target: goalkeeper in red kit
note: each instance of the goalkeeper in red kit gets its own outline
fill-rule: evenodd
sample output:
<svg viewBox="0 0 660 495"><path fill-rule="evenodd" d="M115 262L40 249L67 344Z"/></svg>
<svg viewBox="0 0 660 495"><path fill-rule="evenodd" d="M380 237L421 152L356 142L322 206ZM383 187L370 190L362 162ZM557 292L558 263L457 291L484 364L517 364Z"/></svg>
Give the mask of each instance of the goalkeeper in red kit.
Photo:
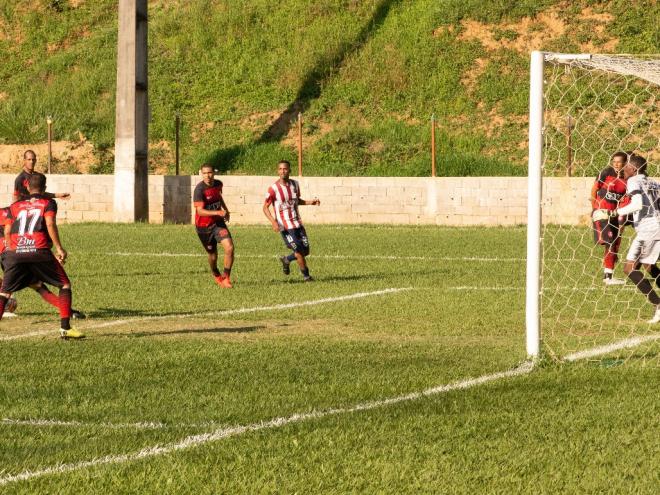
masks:
<svg viewBox="0 0 660 495"><path fill-rule="evenodd" d="M592 188L590 200L593 208L592 219L595 243L604 246L603 269L603 282L607 285L621 285L626 281L613 277L614 268L618 258L618 254L621 241L621 236L625 221L616 216L610 216L610 213L623 204L626 191L626 182L622 175L622 171L627 161L628 155L624 152L618 152L613 155L609 166L602 170L596 179Z"/></svg>

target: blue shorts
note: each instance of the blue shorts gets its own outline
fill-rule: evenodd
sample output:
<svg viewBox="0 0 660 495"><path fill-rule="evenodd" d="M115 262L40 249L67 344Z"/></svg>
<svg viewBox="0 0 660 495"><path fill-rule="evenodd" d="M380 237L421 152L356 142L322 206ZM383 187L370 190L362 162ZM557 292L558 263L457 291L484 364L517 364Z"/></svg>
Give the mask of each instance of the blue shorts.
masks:
<svg viewBox="0 0 660 495"><path fill-rule="evenodd" d="M307 256L309 253L309 242L304 227L298 227L300 228L284 230L280 232L286 246L295 252Z"/></svg>

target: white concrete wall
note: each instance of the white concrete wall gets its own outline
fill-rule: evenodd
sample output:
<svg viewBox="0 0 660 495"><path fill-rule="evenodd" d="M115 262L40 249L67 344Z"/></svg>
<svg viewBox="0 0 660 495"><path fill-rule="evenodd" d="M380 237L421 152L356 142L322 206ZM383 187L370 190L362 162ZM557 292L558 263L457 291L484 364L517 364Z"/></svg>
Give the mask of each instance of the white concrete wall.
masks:
<svg viewBox="0 0 660 495"><path fill-rule="evenodd" d="M302 197L307 200L318 196L322 206L303 206L300 210L304 221L308 223L344 223L466 225L513 225L526 224L527 179L519 177L466 177L442 178L351 177L305 177L300 179ZM60 222L113 221L113 175L49 175L48 190L52 192L70 192L73 196L68 200L58 200ZM588 223L591 208L588 199L593 178L545 178L544 183L544 222L575 225ZM151 223L190 221L194 214L191 203L194 187L202 179L198 176L149 176L149 218ZM217 176L224 184L224 198L232 214L232 224L247 224L266 223L262 207L267 188L277 177L247 176ZM13 190L14 175L0 174L0 205L10 204Z"/></svg>

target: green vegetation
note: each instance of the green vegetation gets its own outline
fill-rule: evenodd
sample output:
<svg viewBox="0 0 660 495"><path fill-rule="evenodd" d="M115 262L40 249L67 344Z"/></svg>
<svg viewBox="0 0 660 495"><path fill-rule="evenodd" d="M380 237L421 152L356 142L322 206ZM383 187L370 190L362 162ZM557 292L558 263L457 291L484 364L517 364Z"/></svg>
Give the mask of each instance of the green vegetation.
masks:
<svg viewBox="0 0 660 495"><path fill-rule="evenodd" d="M0 353L0 480L14 474L170 445L192 435L304 413L349 407L514 368L524 359L524 229L309 226L313 254L309 263L316 282L305 285L297 272L285 277L275 256L283 251L280 238L265 226L233 228L237 251L234 290L219 289L209 274L204 255L191 226L103 225L63 225L62 236L72 256L67 268L74 285L74 302L91 317L78 325L89 337L80 342L56 340L57 314L27 290L19 294L21 318L2 320ZM162 455L41 476L0 486L2 493L454 493L521 492L534 485L536 492L652 492L657 483L658 400L657 346L647 345L570 365L550 362L528 375L359 412L343 413L245 433ZM232 313L228 311L339 297L391 288L411 288L404 291L301 307ZM625 338L646 332L646 326L625 332ZM70 424L36 425L37 420L64 421ZM598 285L581 297L607 290ZM7 420L33 420L32 424L17 424Z"/></svg>
<svg viewBox="0 0 660 495"><path fill-rule="evenodd" d="M660 48L656 21L660 8L654 0L597 2L589 0L567 3L556 0L533 1L383 0L266 1L159 1L150 1L150 82L152 167L159 172L173 171L174 116L179 112L182 119L182 170L194 171L202 161L210 160L223 172L242 174L270 174L274 161L282 157L295 158L295 116L304 111L305 170L307 175L428 175L430 170L430 116L435 113L439 123L439 175L524 175L526 129L528 58L534 33L542 33L541 44L532 47L573 53L586 46L621 53L654 53ZM94 144L98 158L92 169L101 173L111 170L114 133L114 99L117 1L20 0L0 3L0 144L44 142L46 115L55 117L56 138L77 141L80 133ZM498 45L489 45L488 34Z"/></svg>

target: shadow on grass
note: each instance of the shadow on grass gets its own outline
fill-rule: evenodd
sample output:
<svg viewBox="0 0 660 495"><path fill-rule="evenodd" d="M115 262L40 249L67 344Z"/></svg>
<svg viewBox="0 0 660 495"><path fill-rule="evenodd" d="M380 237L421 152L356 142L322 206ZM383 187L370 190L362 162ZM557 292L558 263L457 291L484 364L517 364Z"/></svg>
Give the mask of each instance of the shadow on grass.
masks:
<svg viewBox="0 0 660 495"><path fill-rule="evenodd" d="M401 2L401 0L381 0L370 18L365 24L352 42L342 44L335 52L326 54L319 59L316 64L307 74L301 84L294 99L287 107L269 126L252 145L238 145L214 151L207 159L219 172L226 173L233 169L238 161L243 158L248 151L253 152L254 144L258 148L262 145L281 142L283 138L287 136L299 113L308 109L314 100L319 99L324 84L339 71L347 57L361 50L380 28L386 20L391 9ZM259 157L251 156L252 160Z"/></svg>
<svg viewBox="0 0 660 495"><path fill-rule="evenodd" d="M167 335L205 334L239 334L255 332L267 327L263 326L238 327L226 328L217 327L219 328L191 329L185 329L168 331L148 332L136 332L124 334L120 336L135 338L141 338L154 336ZM102 334L102 336L117 336L117 334Z"/></svg>

